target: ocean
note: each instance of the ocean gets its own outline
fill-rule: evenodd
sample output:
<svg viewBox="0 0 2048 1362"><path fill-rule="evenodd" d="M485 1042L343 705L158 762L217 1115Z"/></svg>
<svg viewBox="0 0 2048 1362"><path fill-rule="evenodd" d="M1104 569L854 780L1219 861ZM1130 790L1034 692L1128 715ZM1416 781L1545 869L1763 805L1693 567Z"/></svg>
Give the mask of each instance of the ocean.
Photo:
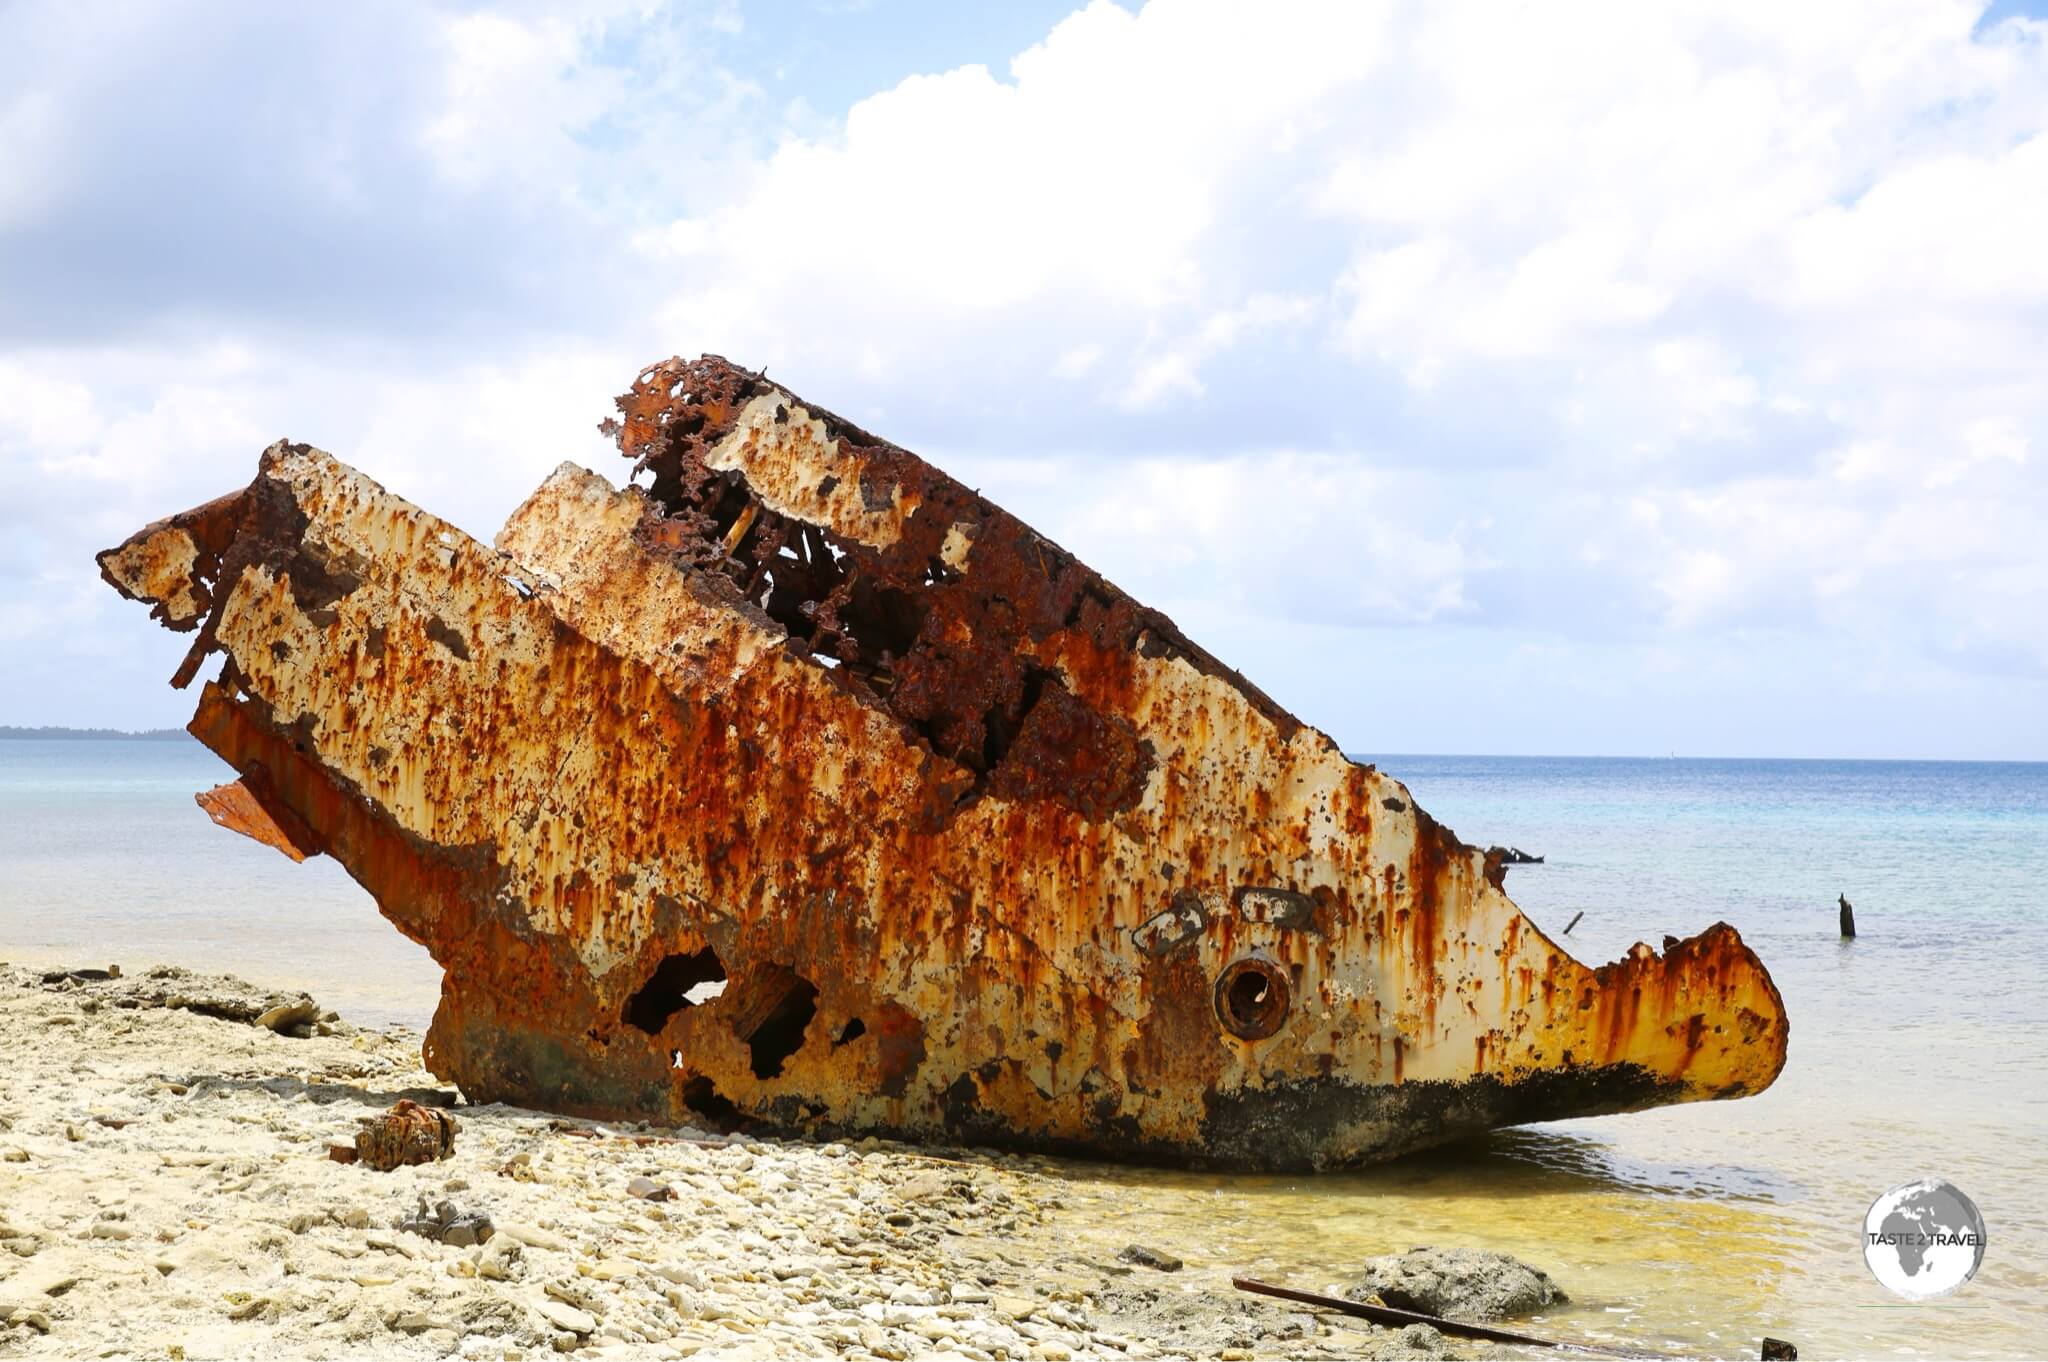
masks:
<svg viewBox="0 0 2048 1362"><path fill-rule="evenodd" d="M1123 1221L1133 1240L1317 1289L1344 1278L1347 1262L1424 1243L1501 1249L1545 1267L1575 1298L1530 1331L1714 1356L1753 1358L1762 1334L1793 1340L1804 1357L2032 1357L2048 1343L2048 764L1399 756L1372 758L1468 842L1519 846L1547 861L1509 870L1508 892L1553 938L1582 911L1565 945L1589 964L1724 920L1737 926L1780 984L1791 1023L1790 1060L1780 1081L1757 1098L1520 1129L1358 1173L1251 1178L1070 1164L1072 1205ZM305 988L358 1023L425 1023L435 1002L438 969L325 857L300 865L212 826L190 796L231 773L195 742L0 740L0 958L36 964L179 963ZM1865 1269L1860 1236L1865 1209L1891 1186L1929 1175L1952 1181L1981 1207L1989 1233L1983 1269L1955 1295L1914 1305L1893 1297ZM1838 940L1836 895L1854 902L1859 939Z"/></svg>

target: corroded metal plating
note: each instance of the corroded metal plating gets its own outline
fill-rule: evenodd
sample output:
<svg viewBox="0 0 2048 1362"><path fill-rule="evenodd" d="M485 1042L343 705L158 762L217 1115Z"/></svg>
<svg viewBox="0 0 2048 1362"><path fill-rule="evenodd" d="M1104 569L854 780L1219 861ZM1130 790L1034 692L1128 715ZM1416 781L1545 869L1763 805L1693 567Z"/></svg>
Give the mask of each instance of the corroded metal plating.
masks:
<svg viewBox="0 0 2048 1362"><path fill-rule="evenodd" d="M1492 1126L1759 1092L1783 1067L1787 1031L1780 996L1729 926L1589 970L1551 943L1504 895L1501 856L1464 845L1383 772L1358 763L1049 540L916 458L726 361L709 357L645 370L608 426L646 484L623 489L564 464L484 547L307 445L272 445L247 490L152 526L100 557L108 581L196 640L176 683L222 652L191 729L244 777L203 800L217 820L297 854L332 853L447 970L426 1059L470 1095L601 1116L940 1139L1264 1167L1330 1166L1379 1159Z"/></svg>

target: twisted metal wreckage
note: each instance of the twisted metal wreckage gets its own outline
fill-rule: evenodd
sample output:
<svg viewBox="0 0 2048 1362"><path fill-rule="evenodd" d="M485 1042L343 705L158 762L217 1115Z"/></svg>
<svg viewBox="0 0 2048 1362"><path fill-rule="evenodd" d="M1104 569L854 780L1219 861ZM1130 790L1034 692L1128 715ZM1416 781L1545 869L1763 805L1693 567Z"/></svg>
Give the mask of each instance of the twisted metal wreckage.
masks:
<svg viewBox="0 0 2048 1362"><path fill-rule="evenodd" d="M1788 1033L1779 992L1729 925L1592 969L1558 949L1504 895L1502 854L1464 845L1375 767L1361 764L1059 547L926 463L718 357L648 368L605 426L648 483L623 489L565 463L484 547L318 449L283 441L267 449L248 488L148 527L99 558L107 581L195 640L172 684L186 686L209 653L226 657L189 727L241 775L200 799L216 821L297 857L331 853L446 970L424 1058L470 1097L603 1117L958 1141L1249 1167L1325 1167L1380 1159L1490 1127L1758 1092L1783 1068Z"/></svg>

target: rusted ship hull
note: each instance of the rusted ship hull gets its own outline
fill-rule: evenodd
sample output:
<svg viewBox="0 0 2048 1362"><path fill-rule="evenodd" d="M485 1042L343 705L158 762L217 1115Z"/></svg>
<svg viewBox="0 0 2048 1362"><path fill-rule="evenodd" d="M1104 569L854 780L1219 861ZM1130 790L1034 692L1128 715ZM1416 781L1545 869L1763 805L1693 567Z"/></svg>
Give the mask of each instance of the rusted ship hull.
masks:
<svg viewBox="0 0 2048 1362"><path fill-rule="evenodd" d="M1380 1159L1490 1127L1758 1092L1783 1067L1787 1028L1778 992L1731 927L1587 969L1546 939L1503 893L1500 858L1458 842L1386 774L1358 763L1065 552L932 467L720 359L644 372L611 424L644 485L622 489L566 464L511 518L494 549L477 543L316 449L273 445L249 489L145 529L100 559L108 581L196 639L175 684L223 653L190 727L242 777L202 799L212 817L294 855L332 854L447 971L425 1059L469 1096L596 1116L967 1142L1264 1168L1328 1167Z"/></svg>

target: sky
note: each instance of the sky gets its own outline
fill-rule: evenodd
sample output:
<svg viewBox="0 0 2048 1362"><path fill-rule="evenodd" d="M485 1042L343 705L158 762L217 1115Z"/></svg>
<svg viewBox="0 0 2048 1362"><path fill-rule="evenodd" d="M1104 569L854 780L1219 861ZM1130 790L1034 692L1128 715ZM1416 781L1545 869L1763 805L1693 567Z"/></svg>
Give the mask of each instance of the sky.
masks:
<svg viewBox="0 0 2048 1362"><path fill-rule="evenodd" d="M0 724L180 725L193 701L165 685L185 647L99 581L92 556L149 521L247 483L261 447L282 436L318 444L484 540L558 462L629 472L595 426L646 362L718 352L923 455L1062 543L1352 751L2048 759L2048 30L2042 4L1877 0L1637 5L1207 3L958 5L945 0L294 5L140 0L109 12L60 0L0 0Z"/></svg>

